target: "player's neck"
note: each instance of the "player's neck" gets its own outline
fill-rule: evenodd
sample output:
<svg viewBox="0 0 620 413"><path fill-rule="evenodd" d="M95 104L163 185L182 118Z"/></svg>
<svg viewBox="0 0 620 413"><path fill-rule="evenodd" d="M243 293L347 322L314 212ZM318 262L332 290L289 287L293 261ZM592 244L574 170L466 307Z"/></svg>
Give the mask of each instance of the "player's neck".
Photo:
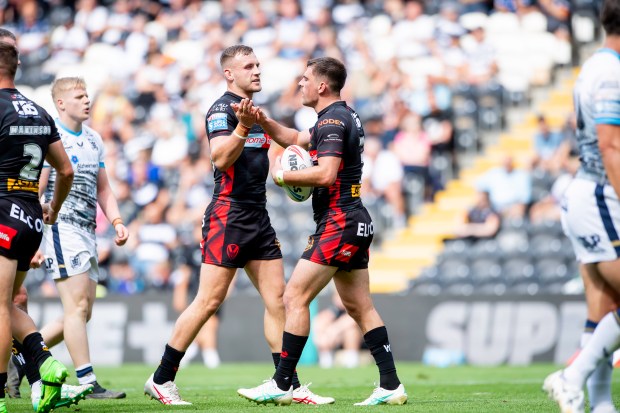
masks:
<svg viewBox="0 0 620 413"><path fill-rule="evenodd" d="M15 85L14 80L6 78L0 77L0 89L14 89L15 87Z"/></svg>
<svg viewBox="0 0 620 413"><path fill-rule="evenodd" d="M236 95L240 96L241 98L245 98L252 99L253 97L253 93L242 90L238 88L234 87L234 85L230 85L228 89L228 91L235 94Z"/></svg>
<svg viewBox="0 0 620 413"><path fill-rule="evenodd" d="M603 47L611 49L615 51L620 54L620 36L614 35L608 35L605 40L603 44Z"/></svg>
<svg viewBox="0 0 620 413"><path fill-rule="evenodd" d="M319 97L319 99L316 104L314 108L316 112L317 113L321 112L324 109L330 105L338 101L342 100L340 96L326 96L324 97Z"/></svg>
<svg viewBox="0 0 620 413"><path fill-rule="evenodd" d="M59 118L60 122L65 129L74 133L79 134L82 130L82 122L69 118L70 117L60 115Z"/></svg>

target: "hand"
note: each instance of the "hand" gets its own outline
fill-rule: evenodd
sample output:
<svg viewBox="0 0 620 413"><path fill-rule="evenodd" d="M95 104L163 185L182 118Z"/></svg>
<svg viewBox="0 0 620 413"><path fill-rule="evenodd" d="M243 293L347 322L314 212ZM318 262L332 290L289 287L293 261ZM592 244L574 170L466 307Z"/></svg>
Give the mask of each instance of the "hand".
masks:
<svg viewBox="0 0 620 413"><path fill-rule="evenodd" d="M257 120L257 114L256 114L258 107L254 107L252 100L245 98L238 103L233 103L231 106L235 112L235 114L240 123L247 128L249 128L255 124Z"/></svg>
<svg viewBox="0 0 620 413"><path fill-rule="evenodd" d="M281 166L281 156L277 156L275 160L274 164L271 170L271 174L272 178L276 184L276 185L281 186L277 179L277 172L283 170Z"/></svg>
<svg viewBox="0 0 620 413"><path fill-rule="evenodd" d="M34 268L33 269L41 267L43 263L45 258L43 254L40 250L37 250L37 251L31 260L30 264L30 268Z"/></svg>
<svg viewBox="0 0 620 413"><path fill-rule="evenodd" d="M44 203L43 205L42 203L43 216L43 220L45 224L50 225L54 224L56 221L58 217L58 212L53 210L50 203Z"/></svg>
<svg viewBox="0 0 620 413"><path fill-rule="evenodd" d="M123 246L127 241L129 236L129 232L128 230L123 223L119 223L115 225L116 236L114 241L117 246Z"/></svg>

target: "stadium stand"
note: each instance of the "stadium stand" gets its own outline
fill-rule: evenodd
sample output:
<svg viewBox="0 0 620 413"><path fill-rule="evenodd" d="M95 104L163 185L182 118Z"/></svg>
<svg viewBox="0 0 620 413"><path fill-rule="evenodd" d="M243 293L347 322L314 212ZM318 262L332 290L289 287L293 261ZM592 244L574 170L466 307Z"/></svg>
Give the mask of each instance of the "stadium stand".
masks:
<svg viewBox="0 0 620 413"><path fill-rule="evenodd" d="M365 200L375 220L375 249L371 263L372 291L381 292L415 291L429 295L447 291L462 294L477 290L498 294L511 290L530 294L545 290L556 291L575 271L571 259L551 251L549 256L534 256L531 244L541 242L526 217L522 222L504 222L496 238L474 248L463 241L444 243L476 196L475 181L510 152L521 168L530 168L538 116L543 113L552 128L564 127L570 110L570 90L575 74L570 68L583 49L598 38L596 1L575 1L570 37L547 31L547 17L535 7L519 13L454 2L427 0L377 2L325 0L319 2L302 0L283 14L278 0L176 1L79 0L75 1L26 0L7 3L0 16L0 25L17 33L22 63L17 79L20 91L52 110L49 85L54 76L81 75L86 79L93 104L91 126L100 132L106 145L108 174L134 237L125 252L112 246L110 225L101 218L97 230L105 288L112 295L171 289L170 273L193 243L193 233L212 194L213 185L203 114L226 87L217 68L220 50L239 41L253 45L262 64L263 91L255 100L278 120L301 129L313 124L315 116L302 108L295 84L307 58L328 54L344 60L350 73L343 97L358 111L367 129L389 152L407 114L416 114L422 119L423 131L419 138L431 148L427 174L405 174L401 182L408 216L406 228L399 228L391 206L380 197ZM283 249L288 276L314 228L309 203L294 204L274 185L268 182L268 208ZM167 265L157 267L155 278L137 257L148 204L156 204L163 224L174 229L173 239L156 241ZM54 294L40 272L28 278L31 294ZM534 198L539 199L550 191L550 177L533 174ZM239 277L238 291L248 286L245 277ZM526 113L517 123L510 120Z"/></svg>

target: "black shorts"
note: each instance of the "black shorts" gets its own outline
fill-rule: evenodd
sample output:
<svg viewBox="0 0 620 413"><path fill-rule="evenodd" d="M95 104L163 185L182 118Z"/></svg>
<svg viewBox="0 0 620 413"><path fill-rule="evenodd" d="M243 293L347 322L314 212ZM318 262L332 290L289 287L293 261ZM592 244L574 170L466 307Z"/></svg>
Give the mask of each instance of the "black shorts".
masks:
<svg viewBox="0 0 620 413"><path fill-rule="evenodd" d="M42 210L39 202L32 202L17 200L11 200L4 198L0 198L0 255L19 262L17 266L18 271L28 271L31 259L39 248L42 238L44 224L42 218Z"/></svg>
<svg viewBox="0 0 620 413"><path fill-rule="evenodd" d="M215 201L208 206L203 219L201 248L202 252L202 263L234 268L243 268L250 260L270 260L282 258L279 242L271 225L267 210L263 207L241 207L225 201Z"/></svg>
<svg viewBox="0 0 620 413"><path fill-rule="evenodd" d="M317 223L316 233L310 236L302 258L320 264L336 267L340 270L348 271L356 269L368 269L369 255L369 249L374 233L372 220L367 210L363 207L345 212L330 212L324 215Z"/></svg>

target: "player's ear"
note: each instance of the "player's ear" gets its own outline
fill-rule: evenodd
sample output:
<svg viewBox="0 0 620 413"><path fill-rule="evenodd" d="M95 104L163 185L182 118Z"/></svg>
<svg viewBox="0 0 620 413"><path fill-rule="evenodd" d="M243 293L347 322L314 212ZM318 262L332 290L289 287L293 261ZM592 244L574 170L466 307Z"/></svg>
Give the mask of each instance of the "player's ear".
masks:
<svg viewBox="0 0 620 413"><path fill-rule="evenodd" d="M228 69L224 69L223 72L226 79L230 81L234 80L234 77L231 70L227 68Z"/></svg>

